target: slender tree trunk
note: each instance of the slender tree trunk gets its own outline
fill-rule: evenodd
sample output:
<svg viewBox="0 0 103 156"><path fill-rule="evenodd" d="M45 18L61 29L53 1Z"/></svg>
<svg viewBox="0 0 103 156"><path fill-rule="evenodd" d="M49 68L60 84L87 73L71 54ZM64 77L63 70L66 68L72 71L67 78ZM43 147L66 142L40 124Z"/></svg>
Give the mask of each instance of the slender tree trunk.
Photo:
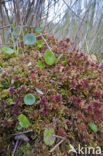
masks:
<svg viewBox="0 0 103 156"><path fill-rule="evenodd" d="M19 25L20 23L20 10L19 5L20 1L18 0L13 0L14 8L15 15L16 19L16 24Z"/></svg>
<svg viewBox="0 0 103 156"><path fill-rule="evenodd" d="M1 4L0 6L0 10L2 22L2 26L3 28L5 23L4 21L5 19L3 12L3 8ZM5 34L4 27L2 30L2 43L5 43Z"/></svg>

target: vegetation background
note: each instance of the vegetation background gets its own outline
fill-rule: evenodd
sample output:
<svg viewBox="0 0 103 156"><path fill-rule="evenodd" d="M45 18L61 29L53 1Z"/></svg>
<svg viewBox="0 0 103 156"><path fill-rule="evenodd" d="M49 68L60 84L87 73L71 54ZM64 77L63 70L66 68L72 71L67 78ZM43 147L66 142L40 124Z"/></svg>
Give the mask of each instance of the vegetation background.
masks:
<svg viewBox="0 0 103 156"><path fill-rule="evenodd" d="M45 31L55 35L54 36L60 40L69 37L74 43L76 45L86 53L90 55L90 54L94 54L99 57L97 58L102 58L103 56L103 5L103 1L101 0L1 0L0 3L0 46L2 46L10 44L8 38L7 38L9 27L14 25L14 24L22 26L20 27L42 26L44 30Z"/></svg>
<svg viewBox="0 0 103 156"><path fill-rule="evenodd" d="M79 144L83 147L88 145L95 147L99 146L101 150L100 153L103 152L103 43L103 0L0 0L0 156L11 156L19 156L23 155L28 156L36 154L38 156L48 156L51 152L52 156L63 155L67 156L70 151L71 147L77 148ZM30 133L26 137L26 133Z"/></svg>

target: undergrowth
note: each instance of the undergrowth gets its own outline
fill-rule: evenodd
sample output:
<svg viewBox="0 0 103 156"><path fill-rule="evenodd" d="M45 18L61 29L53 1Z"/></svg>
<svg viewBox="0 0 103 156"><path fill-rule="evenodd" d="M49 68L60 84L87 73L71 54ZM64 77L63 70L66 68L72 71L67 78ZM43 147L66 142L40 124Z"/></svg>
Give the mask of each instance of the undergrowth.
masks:
<svg viewBox="0 0 103 156"><path fill-rule="evenodd" d="M71 52L70 50L71 42L69 39L64 40L59 42L52 36L45 34L44 36L48 44L51 48L55 57L55 62L51 65L47 64L44 59L45 51L48 50L48 46L44 42L40 36L37 39L37 41L42 42L41 46L37 43L31 46L26 46L24 53L17 56L16 54L6 55L1 49L0 56L0 122L0 152L1 156L7 155L7 156L11 155L16 141L11 134L32 129L34 131L27 134L28 139L29 139L28 143L21 141L16 152L15 156L27 155L46 156L50 155L49 151L60 141L60 138L56 138L54 143L50 146L46 145L43 136L44 130L49 128L53 128L56 135L66 138L62 144L50 154L54 156L60 155L58 156L68 155L68 149L70 143L76 148L80 143L82 146L86 145L95 147L98 146L103 147L103 69L100 67L98 62L94 63L90 61L86 55L80 51L75 50ZM19 118L21 114L25 116L29 123L27 128L21 126L19 122ZM30 105L25 104L24 97L30 93L35 99L34 103Z"/></svg>

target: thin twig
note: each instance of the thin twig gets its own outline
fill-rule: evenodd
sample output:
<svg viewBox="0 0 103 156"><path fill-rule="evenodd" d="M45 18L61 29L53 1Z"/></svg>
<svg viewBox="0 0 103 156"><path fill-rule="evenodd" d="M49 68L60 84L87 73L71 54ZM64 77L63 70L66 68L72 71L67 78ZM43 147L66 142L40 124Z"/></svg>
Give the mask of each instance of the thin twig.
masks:
<svg viewBox="0 0 103 156"><path fill-rule="evenodd" d="M17 56L19 53L18 42L18 38L16 42L17 52Z"/></svg>
<svg viewBox="0 0 103 156"><path fill-rule="evenodd" d="M79 0L75 0L75 1L71 7L72 9L73 7L78 1Z"/></svg>
<svg viewBox="0 0 103 156"><path fill-rule="evenodd" d="M10 25L6 25L8 26L4 26L0 27L0 29L4 29L9 28L12 26ZM23 24L22 27L27 28L34 28L34 26L24 25ZM21 25L17 25L20 26L21 26Z"/></svg>
<svg viewBox="0 0 103 156"><path fill-rule="evenodd" d="M63 1L71 12L78 18L81 20L82 20L84 19L80 19L82 18L76 14L67 3L65 0L63 0ZM86 23L88 22L86 21L85 21Z"/></svg>
<svg viewBox="0 0 103 156"><path fill-rule="evenodd" d="M13 45L9 43L3 43L1 44L0 45L0 46L7 45Z"/></svg>
<svg viewBox="0 0 103 156"><path fill-rule="evenodd" d="M11 36L13 44L14 49L16 52L16 48L15 41L12 31L12 28L10 27Z"/></svg>
<svg viewBox="0 0 103 156"><path fill-rule="evenodd" d="M64 142L65 139L62 139L59 143L54 146L49 152L51 153L52 152L63 142Z"/></svg>
<svg viewBox="0 0 103 156"><path fill-rule="evenodd" d="M49 46L46 40L41 33L41 36L45 43L49 49L51 52L52 50L50 46Z"/></svg>
<svg viewBox="0 0 103 156"><path fill-rule="evenodd" d="M83 23L87 14L87 13L89 10L91 6L90 4L87 10L86 10L83 18L77 30L76 34L74 38L74 44L72 50L73 52L76 46L76 42L78 38L78 35L81 29ZM92 3L91 2L91 4L92 4Z"/></svg>
<svg viewBox="0 0 103 156"><path fill-rule="evenodd" d="M14 156L19 142L19 140L17 140L15 145L11 156Z"/></svg>
<svg viewBox="0 0 103 156"><path fill-rule="evenodd" d="M20 30L22 34L22 37L24 37L23 24L23 15L21 11L20 20L21 25ZM22 50L22 54L24 54L24 50L22 48L22 46L21 48ZM19 44L20 42L20 37L18 40ZM25 45L24 43L24 48L25 50ZM21 45L20 43L20 47Z"/></svg>
<svg viewBox="0 0 103 156"><path fill-rule="evenodd" d="M9 28L11 26L9 25L5 26L0 27L0 29Z"/></svg>
<svg viewBox="0 0 103 156"><path fill-rule="evenodd" d="M66 138L61 136L55 135L53 135L54 137L59 138L63 140L63 139L67 139Z"/></svg>
<svg viewBox="0 0 103 156"><path fill-rule="evenodd" d="M29 133L34 131L32 130L28 130L28 131L16 133L15 134L11 134L11 136L14 136L24 134Z"/></svg>

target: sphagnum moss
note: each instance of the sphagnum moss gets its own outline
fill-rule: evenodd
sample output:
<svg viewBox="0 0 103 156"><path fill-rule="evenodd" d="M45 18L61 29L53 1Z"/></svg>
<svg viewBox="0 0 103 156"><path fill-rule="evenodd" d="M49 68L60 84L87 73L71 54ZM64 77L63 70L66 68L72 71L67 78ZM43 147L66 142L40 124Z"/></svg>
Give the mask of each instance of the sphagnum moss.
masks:
<svg viewBox="0 0 103 156"><path fill-rule="evenodd" d="M0 153L2 156L11 154L14 146L14 138L9 136L12 134L23 131L31 129L34 131L27 135L29 139L29 144L22 143L18 148L16 155L21 155L26 152L30 151L34 151L34 155L40 156L44 156L49 155L50 147L46 145L43 139L43 133L46 128L52 128L55 130L55 134L67 138L67 140L63 142L59 149L55 149L53 152L54 156L58 155L58 153L61 155L67 155L67 150L68 140L75 148L80 144L82 145L103 146L103 70L99 67L98 63L94 63L89 60L87 56L80 51L75 50L71 53L70 48L71 43L69 39L64 40L59 42L52 36L46 35L46 39L49 45L52 49L54 55L56 59L54 64L50 65L46 64L44 57L45 52L48 48L46 44L44 43L42 48L38 49L35 45L28 53L27 51L22 55L17 56L10 58L6 58L5 54L0 53L0 63L3 69L0 73ZM18 129L18 116L21 114L25 115L30 122L29 127L25 128L19 127ZM33 94L36 98L35 103L29 106L24 104L24 97L28 94ZM89 127L90 123L94 123L92 125L96 127L96 133ZM43 63L43 67L41 69L38 65L39 61ZM54 143L51 147L55 146L58 142L58 137ZM35 88L38 88L42 93L41 95ZM62 56L58 61L58 58L60 55Z"/></svg>

